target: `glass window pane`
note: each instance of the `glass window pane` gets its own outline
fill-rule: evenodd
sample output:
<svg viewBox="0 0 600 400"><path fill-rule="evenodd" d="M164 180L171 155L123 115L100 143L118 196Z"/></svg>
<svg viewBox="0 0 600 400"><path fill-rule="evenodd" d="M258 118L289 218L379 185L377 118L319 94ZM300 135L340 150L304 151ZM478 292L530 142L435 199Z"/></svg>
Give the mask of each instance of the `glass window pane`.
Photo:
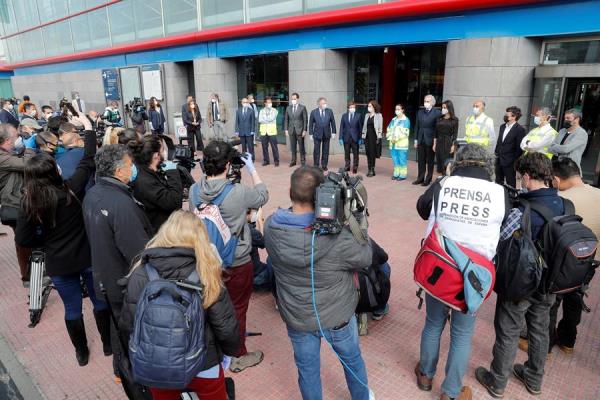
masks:
<svg viewBox="0 0 600 400"><path fill-rule="evenodd" d="M67 0L38 0L38 10L40 15L40 19L41 23L43 23L54 20L58 19L67 15Z"/></svg>
<svg viewBox="0 0 600 400"><path fill-rule="evenodd" d="M49 25L42 28L43 32L43 38L47 56L69 53L73 51L71 34L70 33L70 28L69 21L67 20L62 22Z"/></svg>
<svg viewBox="0 0 600 400"><path fill-rule="evenodd" d="M105 47L109 47L110 43L108 23L105 8L102 8L95 11L75 17L71 19L71 25L73 30L75 50L78 51L94 48Z"/></svg>
<svg viewBox="0 0 600 400"><path fill-rule="evenodd" d="M577 64L600 63L600 40L594 40L592 41L580 41L551 43L547 43L545 47L543 64L547 65L558 64Z"/></svg>
<svg viewBox="0 0 600 400"><path fill-rule="evenodd" d="M198 29L198 24L197 19L198 15L197 8L197 0L169 0L168 4L163 2L164 7L163 7L166 35L177 33L194 31Z"/></svg>
<svg viewBox="0 0 600 400"><path fill-rule="evenodd" d="M37 29L24 33L12 39L16 39L20 41L20 46L22 50L22 55L24 60L40 58L44 58L44 49L41 32L41 29Z"/></svg>
<svg viewBox="0 0 600 400"><path fill-rule="evenodd" d="M301 14L302 12L302 0L249 0L249 20L254 21L263 20L271 18L282 17Z"/></svg>
<svg viewBox="0 0 600 400"><path fill-rule="evenodd" d="M109 6L108 8L112 39L112 45L134 41L135 39L134 23L132 1L130 0L125 0L125 1Z"/></svg>
<svg viewBox="0 0 600 400"><path fill-rule="evenodd" d="M306 0L305 3L307 11L311 12L324 10L329 9L335 9L352 7L370 4L376 4L379 2L376 0Z"/></svg>
<svg viewBox="0 0 600 400"><path fill-rule="evenodd" d="M136 35L136 39L143 39L161 36L163 35L162 23L161 0L134 0L135 25Z"/></svg>
<svg viewBox="0 0 600 400"><path fill-rule="evenodd" d="M17 1L12 2L15 14L15 20L17 21L18 29L19 31L36 26L40 25L37 7L35 0L21 0Z"/></svg>
<svg viewBox="0 0 600 400"><path fill-rule="evenodd" d="M68 0L68 7L69 15L84 10L92 8L99 5L105 4L110 0Z"/></svg>
<svg viewBox="0 0 600 400"><path fill-rule="evenodd" d="M536 113L538 109L545 107L549 108L551 112L555 115L559 112L559 103L561 94L562 78L544 78L536 80L534 88L532 107L532 114ZM549 123L556 129L558 120L554 119ZM529 126L535 126L533 123L533 116L530 115Z"/></svg>
<svg viewBox="0 0 600 400"><path fill-rule="evenodd" d="M204 0L202 3L202 27L213 27L227 25L240 24L244 22L243 15L243 0Z"/></svg>
<svg viewBox="0 0 600 400"><path fill-rule="evenodd" d="M4 30L6 35L17 32L18 28L16 23L16 19L14 15L14 11L11 2L7 1L0 1L0 18L2 19Z"/></svg>
<svg viewBox="0 0 600 400"><path fill-rule="evenodd" d="M20 43L18 36L17 36L4 41L7 45L8 46L9 58L11 62L21 61L23 58Z"/></svg>

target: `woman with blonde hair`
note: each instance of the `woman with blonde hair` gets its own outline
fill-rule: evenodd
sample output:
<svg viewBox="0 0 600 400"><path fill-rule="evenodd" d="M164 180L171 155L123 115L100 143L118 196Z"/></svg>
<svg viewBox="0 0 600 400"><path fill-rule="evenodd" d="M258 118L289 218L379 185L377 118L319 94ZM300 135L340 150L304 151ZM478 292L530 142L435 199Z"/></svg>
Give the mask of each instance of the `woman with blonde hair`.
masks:
<svg viewBox="0 0 600 400"><path fill-rule="evenodd" d="M180 210L173 213L149 242L131 271L129 276L124 306L119 325L123 336L129 338L133 328L137 303L149 279L144 266L149 262L163 279L176 280L187 279L195 267L203 287L203 307L206 313L205 340L207 351L204 369L191 381L186 390L195 392L201 400L227 400L223 366L224 354L235 354L238 350L240 343L239 329L233 306L221 279L221 261L210 241L203 223L192 212ZM157 400L179 399L182 391L166 389L150 388L153 398Z"/></svg>

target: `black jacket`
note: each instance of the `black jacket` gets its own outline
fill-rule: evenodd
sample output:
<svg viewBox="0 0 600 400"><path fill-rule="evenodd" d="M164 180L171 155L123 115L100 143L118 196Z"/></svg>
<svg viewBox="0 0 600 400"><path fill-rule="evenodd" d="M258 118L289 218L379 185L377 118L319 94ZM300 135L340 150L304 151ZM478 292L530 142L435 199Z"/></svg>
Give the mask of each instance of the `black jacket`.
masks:
<svg viewBox="0 0 600 400"><path fill-rule="evenodd" d="M516 160L521 156L523 152L520 146L522 140L526 134L525 128L516 121L510 130L506 139L502 140L506 124L501 125L495 149L498 164L502 167L508 167L513 166Z"/></svg>
<svg viewBox="0 0 600 400"><path fill-rule="evenodd" d="M160 170L156 172L145 166L137 166L138 175L133 187L133 192L136 199L144 205L144 210L156 233L162 224L166 221L172 212L182 207L183 193L183 188L181 178L178 170L176 169L164 172Z"/></svg>
<svg viewBox="0 0 600 400"><path fill-rule="evenodd" d="M415 130L416 134L416 139L419 145L423 145L432 146L435 135L437 121L441 115L441 111L438 109L432 109L428 112L423 108L418 111L416 121L416 126Z"/></svg>
<svg viewBox="0 0 600 400"><path fill-rule="evenodd" d="M94 281L96 292L100 294L98 285L102 282L107 291L108 297L115 309L119 310L123 299L122 290L116 282L128 273L135 257L141 253L153 233L153 229L139 203L134 199L129 187L115 178L101 177L94 186L87 192L83 204L83 211L86 231L91 248L92 264L94 268Z"/></svg>
<svg viewBox="0 0 600 400"><path fill-rule="evenodd" d="M378 268L382 265L388 262L389 257L386 251L380 246L371 238L372 257L372 261L371 268Z"/></svg>
<svg viewBox="0 0 600 400"><path fill-rule="evenodd" d="M149 261L158 272L161 277L167 279L186 279L192 272L196 265L196 260L193 249L185 248L153 248L145 250L142 256L142 264L134 270L128 280L124 305L119 322L120 331L125 338L129 338L133 328L137 303L149 279L146 272L142 266ZM217 301L206 310L205 341L207 348L207 356L204 369L210 368L222 362L223 354L232 355L236 354L240 345L239 327L231 301L225 288L223 288Z"/></svg>

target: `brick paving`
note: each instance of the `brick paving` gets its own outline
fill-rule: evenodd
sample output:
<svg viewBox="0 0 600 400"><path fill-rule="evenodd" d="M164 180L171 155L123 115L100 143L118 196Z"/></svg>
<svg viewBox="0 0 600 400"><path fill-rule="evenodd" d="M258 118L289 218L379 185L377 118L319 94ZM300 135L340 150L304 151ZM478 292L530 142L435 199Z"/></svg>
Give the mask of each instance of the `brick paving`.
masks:
<svg viewBox="0 0 600 400"><path fill-rule="evenodd" d="M449 337L448 330L444 333L438 374L431 393L419 392L414 382L413 368L418 359L419 339L425 316L424 310L417 310L416 288L412 280L412 265L425 225L415 211L415 201L424 188L409 184L417 171L413 161L409 166L409 179L401 183L390 181L392 166L389 159L378 160L377 176L366 180L370 206L370 233L389 252L392 271L391 313L380 322L370 321L368 336L361 338L361 348L366 362L370 384L378 399L439 399ZM100 339L95 329L90 302L86 299L84 310L91 356L87 367L78 367L64 326L62 306L56 292L52 293L40 324L34 329L28 328L27 291L20 286L11 232L0 238L0 331L45 397L50 400L77 399L124 399L121 389L112 379L110 358L102 356ZM238 399L300 399L291 348L284 325L275 309L272 297L265 293L254 293L248 315L248 330L263 335L248 338L248 350L261 349L266 353L262 365L237 374L227 374L235 378ZM547 365L541 400L560 399L594 400L600 397L600 278L593 282L587 302L592 309L591 314L584 314L574 355L566 355L556 350ZM489 366L494 338L493 315L495 296L491 297L479 313L468 372L464 383L473 387L475 400L491 398L474 379L473 372L478 365ZM288 207L289 156L283 148L280 168L258 166L261 176L268 186L271 196L265 215L269 215L276 207ZM341 366L324 344L322 348L321 369L325 399L349 399ZM527 399L532 398L518 381L510 377L505 399ZM343 166L343 156L330 157L330 167ZM361 159L360 173L366 174L366 159ZM519 351L516 362L524 362L525 354ZM257 153L257 165L263 160Z"/></svg>

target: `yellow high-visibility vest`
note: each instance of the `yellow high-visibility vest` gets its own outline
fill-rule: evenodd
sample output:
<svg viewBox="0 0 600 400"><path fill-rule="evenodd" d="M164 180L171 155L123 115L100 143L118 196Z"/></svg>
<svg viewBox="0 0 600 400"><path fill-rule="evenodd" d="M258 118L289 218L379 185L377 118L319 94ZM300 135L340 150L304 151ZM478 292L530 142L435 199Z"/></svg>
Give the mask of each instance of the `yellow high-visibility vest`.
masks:
<svg viewBox="0 0 600 400"><path fill-rule="evenodd" d="M487 115L481 122L476 121L476 117L472 115L467 118L466 126L465 139L467 143L472 143L481 145L485 147L489 146L490 134L487 124L488 119Z"/></svg>
<svg viewBox="0 0 600 400"><path fill-rule="evenodd" d="M542 132L541 127L536 127L530 131L527 135L525 140L533 142L539 142L543 140L546 135L552 134L554 139L558 135L557 131L550 127L549 131ZM552 140L548 145L536 151L545 155L551 159L553 156L553 154L549 152L549 148L552 143Z"/></svg>
<svg viewBox="0 0 600 400"><path fill-rule="evenodd" d="M386 136L390 145L390 148L399 149L408 149L409 145L409 137L410 131L408 127L397 125L389 127L388 128Z"/></svg>

